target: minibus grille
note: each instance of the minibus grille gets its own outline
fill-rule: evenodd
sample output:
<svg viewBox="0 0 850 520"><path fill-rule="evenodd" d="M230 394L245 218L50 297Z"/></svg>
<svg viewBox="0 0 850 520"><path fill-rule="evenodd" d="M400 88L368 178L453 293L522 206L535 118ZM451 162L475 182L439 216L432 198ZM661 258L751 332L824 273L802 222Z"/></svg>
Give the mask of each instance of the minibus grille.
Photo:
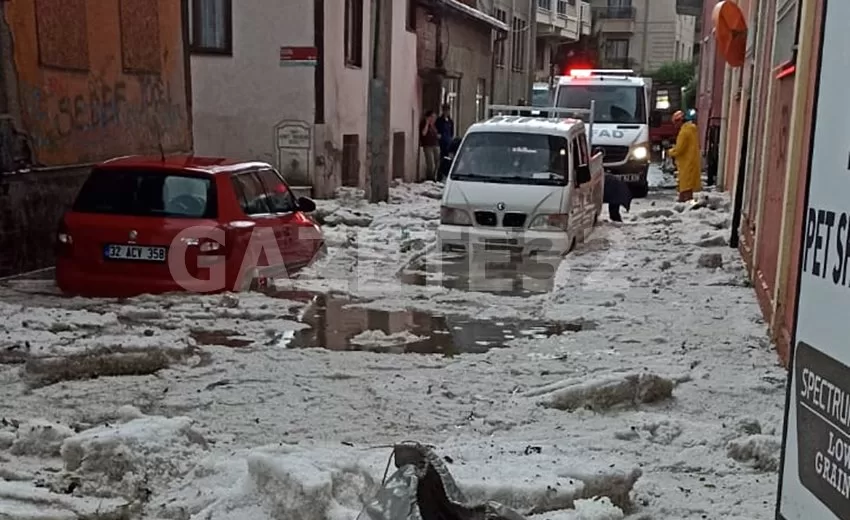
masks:
<svg viewBox="0 0 850 520"><path fill-rule="evenodd" d="M502 226L508 228L523 228L526 221L527 215L523 213L506 213L503 218Z"/></svg>
<svg viewBox="0 0 850 520"><path fill-rule="evenodd" d="M490 211L475 211L475 221L479 226L494 227L497 225L497 218L495 213Z"/></svg>
<svg viewBox="0 0 850 520"><path fill-rule="evenodd" d="M629 152L629 148L625 146L601 145L594 145L594 148L598 148L602 150L604 154L603 159L603 163L607 164L610 163L618 163L624 161L627 157Z"/></svg>

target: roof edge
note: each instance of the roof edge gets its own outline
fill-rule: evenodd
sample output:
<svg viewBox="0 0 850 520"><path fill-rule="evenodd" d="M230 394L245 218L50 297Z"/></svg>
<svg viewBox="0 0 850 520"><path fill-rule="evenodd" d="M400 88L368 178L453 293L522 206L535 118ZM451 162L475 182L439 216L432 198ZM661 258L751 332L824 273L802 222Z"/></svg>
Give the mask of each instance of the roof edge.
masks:
<svg viewBox="0 0 850 520"><path fill-rule="evenodd" d="M489 15L458 0L438 0L438 2L465 15L477 20L490 26L495 29L505 32L509 32L509 27L506 23L502 22L494 17Z"/></svg>

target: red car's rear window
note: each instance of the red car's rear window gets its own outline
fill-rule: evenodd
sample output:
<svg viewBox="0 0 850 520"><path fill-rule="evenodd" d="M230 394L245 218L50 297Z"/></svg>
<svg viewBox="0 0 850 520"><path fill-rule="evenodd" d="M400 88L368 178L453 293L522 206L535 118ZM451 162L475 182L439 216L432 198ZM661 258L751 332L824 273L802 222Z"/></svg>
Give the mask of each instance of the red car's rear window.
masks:
<svg viewBox="0 0 850 520"><path fill-rule="evenodd" d="M217 209L215 185L212 179L198 176L171 174L140 169L108 169L103 168L94 170L83 186L73 206L73 211L83 213L140 216L184 218L217 218Z"/></svg>

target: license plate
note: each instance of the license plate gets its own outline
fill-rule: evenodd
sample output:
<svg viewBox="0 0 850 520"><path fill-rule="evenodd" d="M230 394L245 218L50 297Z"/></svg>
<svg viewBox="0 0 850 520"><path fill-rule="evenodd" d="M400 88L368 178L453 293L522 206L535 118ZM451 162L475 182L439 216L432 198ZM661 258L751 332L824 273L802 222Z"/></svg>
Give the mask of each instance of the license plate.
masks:
<svg viewBox="0 0 850 520"><path fill-rule="evenodd" d="M622 175L621 174L620 179L625 182L636 182L640 181L640 175L636 174L630 174L628 175Z"/></svg>
<svg viewBox="0 0 850 520"><path fill-rule="evenodd" d="M105 259L110 260L122 260L148 262L165 262L167 255L167 248L159 246L140 246L125 244L108 244L104 247L103 254Z"/></svg>
<svg viewBox="0 0 850 520"><path fill-rule="evenodd" d="M484 244L485 250L498 251L502 251L515 249L518 245L518 240L514 239L485 239Z"/></svg>

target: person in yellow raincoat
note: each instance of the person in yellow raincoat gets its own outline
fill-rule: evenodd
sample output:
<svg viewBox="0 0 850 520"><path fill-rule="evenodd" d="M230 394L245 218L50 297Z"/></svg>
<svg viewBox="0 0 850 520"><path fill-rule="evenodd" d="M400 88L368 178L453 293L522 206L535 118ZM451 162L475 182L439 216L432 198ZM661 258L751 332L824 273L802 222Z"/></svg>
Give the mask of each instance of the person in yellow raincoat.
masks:
<svg viewBox="0 0 850 520"><path fill-rule="evenodd" d="M679 129L675 146L668 151L668 155L675 160L678 172L678 186L679 202L692 201L694 192L702 191L701 166L701 160L697 127L695 123L696 119L696 111L692 109L685 114L681 110L673 114L673 122Z"/></svg>

